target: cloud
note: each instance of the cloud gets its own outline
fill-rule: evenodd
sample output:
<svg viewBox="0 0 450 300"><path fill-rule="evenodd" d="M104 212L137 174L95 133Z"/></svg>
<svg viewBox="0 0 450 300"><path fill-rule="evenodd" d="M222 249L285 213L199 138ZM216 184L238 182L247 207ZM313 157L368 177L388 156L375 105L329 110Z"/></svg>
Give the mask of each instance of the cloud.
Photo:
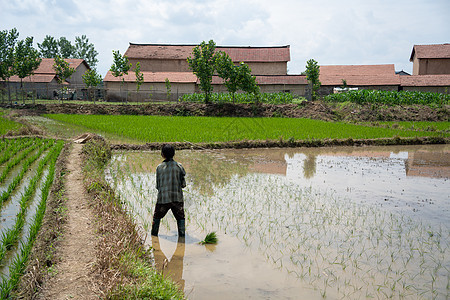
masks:
<svg viewBox="0 0 450 300"><path fill-rule="evenodd" d="M307 59L314 58L321 64L377 64L394 63L397 69L412 70L412 64L408 61L413 44L449 42L450 24L447 14L450 9L450 2L446 0L397 0L370 0L366 1L352 0L334 1L274 0L190 0L186 1L138 0L18 0L14 1L0 0L0 30L17 27L22 37L34 36L36 42L41 42L47 34L57 38L64 36L73 42L75 37L85 34L94 45L99 53L98 69L103 76L112 64L112 50L126 51L129 42L142 43L198 43L214 39L218 45L269 46L291 44L291 61L288 66L291 73L303 72Z"/></svg>

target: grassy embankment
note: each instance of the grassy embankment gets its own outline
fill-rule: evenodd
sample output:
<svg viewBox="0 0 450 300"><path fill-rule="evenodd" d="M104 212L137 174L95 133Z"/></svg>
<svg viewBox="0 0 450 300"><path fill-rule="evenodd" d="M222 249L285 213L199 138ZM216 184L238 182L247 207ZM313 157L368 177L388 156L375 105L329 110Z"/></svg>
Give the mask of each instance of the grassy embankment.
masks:
<svg viewBox="0 0 450 300"><path fill-rule="evenodd" d="M82 150L85 156L84 173L84 183L93 200L92 204L99 218L100 227L98 232L101 237L98 245L97 268L100 275L102 290L108 299L184 299L183 294L174 283L166 279L152 267L150 253L144 249L138 229L131 216L127 214L122 205L120 200L108 186L104 178L104 169L111 156L110 146L103 140L95 139L87 143Z"/></svg>
<svg viewBox="0 0 450 300"><path fill-rule="evenodd" d="M398 128L382 128L350 124L338 122L327 122L318 120L285 118L251 118L211 117L178 117L156 116L134 116L76 115L54 114L45 116L68 126L83 127L87 130L107 136L117 140L126 139L142 143L161 142L178 142L207 143L252 140L268 141L281 140L293 142L300 140L306 141L330 139L354 139L403 138L410 138L430 136L435 137L449 137L449 133L444 131L421 131ZM450 122L435 123L429 122L427 123L418 123L418 127L428 127L436 125L439 129L448 128Z"/></svg>

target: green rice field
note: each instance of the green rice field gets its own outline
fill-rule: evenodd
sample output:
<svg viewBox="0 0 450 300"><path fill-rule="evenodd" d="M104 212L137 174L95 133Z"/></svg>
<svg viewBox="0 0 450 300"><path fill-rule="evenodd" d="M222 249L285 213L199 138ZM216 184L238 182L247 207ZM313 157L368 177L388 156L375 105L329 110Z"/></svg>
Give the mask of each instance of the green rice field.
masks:
<svg viewBox="0 0 450 300"><path fill-rule="evenodd" d="M349 138L358 139L371 139L375 138L402 137L441 136L439 132L426 132L388 128L381 128L334 122L327 122L318 120L285 118L249 118L215 117L135 116L123 115L119 116L50 114L45 116L69 126L82 126L88 131L130 139L145 142L182 142L186 141L195 143L206 142L219 142L243 140L286 140L345 139Z"/></svg>
<svg viewBox="0 0 450 300"><path fill-rule="evenodd" d="M7 119L3 117L3 113L1 111L0 114L0 134L3 135L10 131L18 129L22 126L21 124Z"/></svg>

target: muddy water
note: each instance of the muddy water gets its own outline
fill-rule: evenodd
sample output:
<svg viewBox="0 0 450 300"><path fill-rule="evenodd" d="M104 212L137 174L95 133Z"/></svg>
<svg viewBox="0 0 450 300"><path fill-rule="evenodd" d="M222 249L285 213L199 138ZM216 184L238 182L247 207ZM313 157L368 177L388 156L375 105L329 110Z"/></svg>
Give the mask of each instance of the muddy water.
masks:
<svg viewBox="0 0 450 300"><path fill-rule="evenodd" d="M450 200L449 196L450 158L450 146L437 146L338 148L314 149L259 149L207 151L178 151L175 158L184 165L188 174L188 186L185 191L185 206L187 218L187 235L185 240L177 241L176 224L171 214L165 218L158 238L150 237L150 223L156 196L154 171L161 158L157 152L116 153L108 176L148 235L146 242L154 247L156 267L175 280L190 299L245 299L250 298L293 299L381 297L402 297L414 299L419 295L441 299L448 297L448 270L450 266ZM219 241L217 245L205 247L197 244L210 231L217 231Z"/></svg>

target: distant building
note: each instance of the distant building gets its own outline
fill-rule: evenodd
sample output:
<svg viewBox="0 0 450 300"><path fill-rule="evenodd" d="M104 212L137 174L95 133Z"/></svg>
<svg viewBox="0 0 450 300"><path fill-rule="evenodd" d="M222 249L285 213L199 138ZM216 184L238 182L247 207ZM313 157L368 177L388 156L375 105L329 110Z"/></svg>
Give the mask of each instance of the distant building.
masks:
<svg viewBox="0 0 450 300"><path fill-rule="evenodd" d="M148 99L166 99L167 94L165 82L167 78L171 85L171 100L176 99L187 93L195 93L200 92L198 79L189 68L187 58L192 55L192 50L197 45L149 44L138 44L130 43L129 47L125 53L133 67L139 62L144 76L144 82L140 89L139 98L143 100ZM307 84L306 77L302 75L287 75L287 64L290 59L290 46L262 47L232 47L216 46L217 51L225 51L235 63L243 62L249 65L262 92L290 92L294 94L304 96ZM120 93L122 78L115 78L109 70L104 79L104 83L107 90L107 99L114 101L122 99L124 95ZM122 91L136 92L135 73L130 71L128 75L123 76L125 83L122 87ZM213 92L222 92L227 90L218 76L213 76Z"/></svg>
<svg viewBox="0 0 450 300"><path fill-rule="evenodd" d="M55 93L60 89L60 85L58 84L55 71L53 67L54 63L54 58L43 58L39 67L35 70L33 75L23 78L22 83L26 91L35 90L37 98L43 98L52 99ZM75 69L75 71L70 78L68 78L64 84L69 88L75 90L80 90L85 87L81 76L90 68L84 59L65 59L65 61L69 63L69 66ZM17 90L20 88L21 80L16 74L9 79L12 90Z"/></svg>
<svg viewBox="0 0 450 300"><path fill-rule="evenodd" d="M403 76L408 76L412 75L408 73L403 70L399 71L394 72L398 75Z"/></svg>
<svg viewBox="0 0 450 300"><path fill-rule="evenodd" d="M410 61L413 62L413 75L433 75L450 74L450 44L435 44L433 45L414 45L410 58Z"/></svg>
<svg viewBox="0 0 450 300"><path fill-rule="evenodd" d="M400 80L399 75L396 75L394 65L392 64L387 64L385 65L338 65L320 66L320 72L319 79L321 83L321 87L319 90L319 95L326 95L332 93L334 88L343 86L344 80L349 88L372 89L393 91L397 91L400 84Z"/></svg>

